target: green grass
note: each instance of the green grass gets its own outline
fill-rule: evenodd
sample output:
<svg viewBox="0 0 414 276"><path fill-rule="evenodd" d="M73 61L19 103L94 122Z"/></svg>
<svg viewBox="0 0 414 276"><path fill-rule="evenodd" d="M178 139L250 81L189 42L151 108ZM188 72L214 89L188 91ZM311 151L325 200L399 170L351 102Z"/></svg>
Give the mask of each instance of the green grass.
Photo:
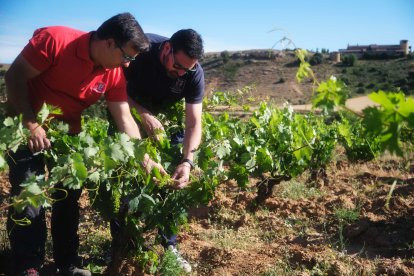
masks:
<svg viewBox="0 0 414 276"><path fill-rule="evenodd" d="M302 183L294 181L290 181L282 184L278 187L278 195L283 198L294 199L292 200L304 199L323 196L324 194L320 189L313 187L309 187Z"/></svg>

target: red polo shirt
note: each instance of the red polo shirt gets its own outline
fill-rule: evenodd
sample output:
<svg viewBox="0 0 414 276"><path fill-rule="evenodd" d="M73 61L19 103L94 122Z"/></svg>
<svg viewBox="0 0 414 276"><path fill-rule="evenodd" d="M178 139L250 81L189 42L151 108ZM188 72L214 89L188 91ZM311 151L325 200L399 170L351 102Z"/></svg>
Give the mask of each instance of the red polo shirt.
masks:
<svg viewBox="0 0 414 276"><path fill-rule="evenodd" d="M81 129L80 119L82 111L97 101L104 94L107 101L127 101L126 84L121 68L112 69L96 68L90 58L89 51L89 46L91 34L61 26L57 26L38 29L21 53L29 63L43 73L28 82L29 90L29 99L35 114L39 111L44 102L61 108L63 115L59 115L58 118L69 124L71 133L78 133Z"/></svg>

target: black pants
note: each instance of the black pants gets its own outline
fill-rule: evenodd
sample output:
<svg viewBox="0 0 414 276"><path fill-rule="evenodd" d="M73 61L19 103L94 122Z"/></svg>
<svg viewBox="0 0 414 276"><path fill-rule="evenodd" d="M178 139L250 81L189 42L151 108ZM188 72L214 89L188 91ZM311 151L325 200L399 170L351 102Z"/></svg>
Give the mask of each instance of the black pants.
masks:
<svg viewBox="0 0 414 276"><path fill-rule="evenodd" d="M42 208L35 208L29 205L21 214L17 214L13 208L9 209L7 225L13 258L15 261L15 271L18 272L33 267L38 268L43 264L45 253L45 243L47 235L45 216L45 210ZM57 267L62 267L76 263L79 244L79 239L77 234L79 219L79 211L78 200L82 190L75 190L67 189L68 194L65 199L66 192L58 191L54 193L53 198L58 199L63 199L55 202L52 207L52 221L51 219L53 246L53 254ZM35 156L26 148L10 154L7 161L9 166L9 180L12 186L11 193L13 196L19 194L21 190L20 184L28 177L33 174L37 175L45 173L45 163L41 154ZM19 220L25 218L30 219L31 225L22 225L16 224L14 220ZM62 188L61 184L56 186Z"/></svg>

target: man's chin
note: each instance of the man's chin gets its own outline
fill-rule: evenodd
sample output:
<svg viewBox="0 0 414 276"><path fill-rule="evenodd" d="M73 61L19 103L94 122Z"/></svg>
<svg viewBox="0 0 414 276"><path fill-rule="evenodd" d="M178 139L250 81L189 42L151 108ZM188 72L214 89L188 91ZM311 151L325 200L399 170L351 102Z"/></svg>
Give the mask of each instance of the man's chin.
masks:
<svg viewBox="0 0 414 276"><path fill-rule="evenodd" d="M175 79L179 77L179 75L175 72L167 72L167 76L172 79Z"/></svg>

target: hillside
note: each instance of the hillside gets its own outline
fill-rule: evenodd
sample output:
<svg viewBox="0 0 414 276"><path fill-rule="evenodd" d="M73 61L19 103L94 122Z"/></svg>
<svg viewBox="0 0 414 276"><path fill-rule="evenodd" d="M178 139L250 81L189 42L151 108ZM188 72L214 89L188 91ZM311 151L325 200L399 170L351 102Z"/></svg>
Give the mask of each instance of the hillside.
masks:
<svg viewBox="0 0 414 276"><path fill-rule="evenodd" d="M246 51L206 53L204 58L201 62L205 73L206 87L207 94L217 91L225 91L234 92L247 86L252 88L254 98L253 103L265 100L280 104L287 101L295 105L309 103L313 87L312 81L307 81L299 85L295 78L298 65L293 51L261 50L246 50ZM408 57L384 60L358 60L354 66L344 66L340 63L334 64L327 55L323 55L322 63L311 67L319 81L325 80L333 75L347 84L351 97L361 96L380 89L385 90L395 90L400 89L408 95L414 95L414 55L410 53ZM3 100L5 95L4 73L10 65L0 63L0 96ZM315 53L310 53L308 58L312 58Z"/></svg>
<svg viewBox="0 0 414 276"><path fill-rule="evenodd" d="M293 51L259 50L249 50L251 51L207 53L201 63L204 67L208 94L214 91L235 91L246 86L251 86L255 87L253 96L261 100L265 99L279 104L288 101L293 104L302 104L309 103L313 87L311 80L298 85L295 76L298 66ZM414 95L414 60L411 53L409 57L384 60L358 60L354 66L345 66L340 63L336 64L329 60L328 55L323 55L322 63L311 67L319 81L325 80L333 75L347 84L351 97L360 96L379 89L395 91L399 88L407 94ZM314 53L310 53L310 59Z"/></svg>

